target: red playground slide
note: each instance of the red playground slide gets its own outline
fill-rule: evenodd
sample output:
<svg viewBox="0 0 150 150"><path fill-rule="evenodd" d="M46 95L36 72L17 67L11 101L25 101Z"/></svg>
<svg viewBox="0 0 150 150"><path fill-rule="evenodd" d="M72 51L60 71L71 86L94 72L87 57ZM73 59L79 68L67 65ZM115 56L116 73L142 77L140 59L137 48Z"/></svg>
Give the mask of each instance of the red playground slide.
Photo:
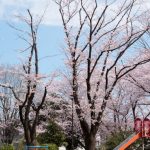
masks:
<svg viewBox="0 0 150 150"><path fill-rule="evenodd" d="M133 143L137 140L142 137L142 133L134 133L130 136L124 141L113 150L126 150L126 148L127 148Z"/></svg>
<svg viewBox="0 0 150 150"><path fill-rule="evenodd" d="M139 118L138 117L135 121L135 128L134 126L135 133L134 133L125 140L113 150L126 150L126 148L127 148L137 140L141 138L146 138L144 137L150 138L150 120L147 118L146 117L143 121Z"/></svg>

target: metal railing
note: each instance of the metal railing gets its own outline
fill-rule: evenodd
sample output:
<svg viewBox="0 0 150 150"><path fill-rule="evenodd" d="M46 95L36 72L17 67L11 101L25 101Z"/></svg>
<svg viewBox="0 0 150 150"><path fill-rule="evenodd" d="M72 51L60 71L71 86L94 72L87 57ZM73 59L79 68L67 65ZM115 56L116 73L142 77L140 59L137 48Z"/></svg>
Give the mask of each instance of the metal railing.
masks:
<svg viewBox="0 0 150 150"><path fill-rule="evenodd" d="M30 150L35 148L40 149L45 148L43 149L48 150L48 146L25 146L25 150Z"/></svg>

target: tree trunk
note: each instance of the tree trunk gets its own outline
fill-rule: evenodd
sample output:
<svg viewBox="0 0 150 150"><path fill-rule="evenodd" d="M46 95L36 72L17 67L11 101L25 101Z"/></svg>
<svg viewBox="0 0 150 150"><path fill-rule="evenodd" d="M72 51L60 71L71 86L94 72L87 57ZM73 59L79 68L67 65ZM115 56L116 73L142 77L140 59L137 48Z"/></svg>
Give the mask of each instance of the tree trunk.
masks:
<svg viewBox="0 0 150 150"><path fill-rule="evenodd" d="M89 136L85 137L85 150L96 150L96 135L93 134L89 134Z"/></svg>
<svg viewBox="0 0 150 150"><path fill-rule="evenodd" d="M31 132L28 128L27 130L24 130L24 133L26 141L26 145L29 146L35 146L36 144L36 134L32 129Z"/></svg>

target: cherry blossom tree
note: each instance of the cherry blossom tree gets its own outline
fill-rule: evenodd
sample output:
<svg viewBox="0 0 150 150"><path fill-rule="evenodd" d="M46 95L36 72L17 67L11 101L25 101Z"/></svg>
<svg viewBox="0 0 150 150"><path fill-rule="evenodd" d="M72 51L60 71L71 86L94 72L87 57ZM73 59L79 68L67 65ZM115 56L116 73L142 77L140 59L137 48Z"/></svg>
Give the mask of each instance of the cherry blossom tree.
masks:
<svg viewBox="0 0 150 150"><path fill-rule="evenodd" d="M133 71L135 72L130 73L128 76L127 80L129 81L136 86L144 91L147 96L150 94L150 85L149 87L150 79L150 75L149 77L150 72L149 67L150 63L147 63L146 65L139 67L138 68ZM141 55L141 57L150 57L150 48L148 43L149 41L150 40L144 41L146 40L142 40L142 52L144 56ZM147 38L149 39L149 37L145 37ZM136 78L135 76L136 74Z"/></svg>
<svg viewBox="0 0 150 150"><path fill-rule="evenodd" d="M149 84L150 80L150 75L149 77L150 72L149 67L150 63L148 63L143 66L141 66L137 67L137 68L126 76L125 79L132 88L133 88L133 92L132 92L128 94L131 95L132 107L134 118L134 120L137 116L137 113L134 113L134 112L136 108L140 108L141 116L144 118L149 116L150 115L149 110L149 97L148 99L150 92L150 88ZM150 57L149 37L149 30L146 35L139 41L138 45L140 45L140 54L136 59L142 58L146 58ZM129 87L128 89L130 89ZM132 93L132 95L130 94Z"/></svg>
<svg viewBox="0 0 150 150"><path fill-rule="evenodd" d="M142 90L131 83L129 81L122 79L116 86L110 97L111 103L108 103L107 108L105 111L105 116L103 120L102 120L104 125L105 123L107 127L107 130L109 130L109 133L114 134L119 131L133 131L134 125L134 120L138 117L142 117L141 114L145 111L140 110L138 103L143 103L145 99L145 95L143 91Z"/></svg>
<svg viewBox="0 0 150 150"><path fill-rule="evenodd" d="M58 5L64 29L65 35L66 44L64 46L65 53L67 57L66 65L68 66L68 73L66 76L71 89L66 92L69 96L67 97L73 100L75 107L76 113L78 117L82 131L83 136L86 150L95 150L96 136L98 130L101 124L107 104L112 102L111 101L110 97L116 85L123 77L136 68L150 61L149 57L145 58L134 59L138 56L133 52L133 46L149 29L149 23L144 25L140 23L139 18L142 16L138 10L139 1L135 0L127 1L129 0L117 1L103 1L93 0L95 1L87 0L57 0L55 1ZM138 48L135 50L138 51Z"/></svg>
<svg viewBox="0 0 150 150"><path fill-rule="evenodd" d="M132 90L130 94L129 92L130 98L132 111L134 119L137 117L142 117L143 119L149 116L150 114L149 112L150 110L149 104L150 106L149 99L150 90L149 83L149 68L148 70L149 63L148 63L142 67L140 67L136 69L126 77L126 81L127 79L130 86L131 87L133 87L133 92Z"/></svg>
<svg viewBox="0 0 150 150"><path fill-rule="evenodd" d="M75 149L78 146L83 148L85 146L83 142L83 138L81 133L81 129L78 118L75 111L75 107L70 99L68 99L68 93L70 93L70 87L67 80L64 77L63 80L57 80L50 85L53 87L53 90L51 90L51 93L48 93L47 100L45 103L43 112L44 115L46 109L48 115L46 116L47 120L53 121L57 123L60 127L61 126L66 136L66 141L68 144L66 148L69 150L73 148Z"/></svg>
<svg viewBox="0 0 150 150"><path fill-rule="evenodd" d="M20 126L19 119L19 112L18 108L16 104L16 101L11 90L5 87L0 87L0 125L1 127L0 136L2 143L4 143L11 144L13 140L15 137L19 132L18 130ZM0 82L4 84L11 83L14 87L19 89L21 87L22 83L21 79L19 78L18 74L15 73L16 68L13 66L7 66L1 65L0 67L1 69Z"/></svg>
<svg viewBox="0 0 150 150"><path fill-rule="evenodd" d="M43 17L43 16L36 20L35 19L29 9L27 12L28 16L18 16L18 18L26 24L28 30L26 31L21 30L16 27L11 25L11 27L15 29L22 34L19 37L22 39L29 45L26 49L22 50L22 52L26 53L27 58L26 59L22 61L22 67L18 72L18 73L21 77L23 84L18 93L18 89L10 83L5 84L1 84L1 87L9 88L12 92L14 96L17 101L19 112L19 114L20 120L24 130L24 135L26 142L27 145L35 145L36 143L36 134L38 122L39 115L43 105L46 99L47 92L47 88L50 83L46 83L45 78L46 78L44 75L40 74L39 67L39 55L38 57L39 51L37 45L37 39L38 29Z"/></svg>

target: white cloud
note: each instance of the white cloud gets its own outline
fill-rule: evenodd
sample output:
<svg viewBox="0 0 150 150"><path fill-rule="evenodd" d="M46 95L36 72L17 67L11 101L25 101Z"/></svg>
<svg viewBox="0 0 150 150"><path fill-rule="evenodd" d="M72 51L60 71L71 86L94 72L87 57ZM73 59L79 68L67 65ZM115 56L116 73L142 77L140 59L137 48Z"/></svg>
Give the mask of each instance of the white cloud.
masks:
<svg viewBox="0 0 150 150"><path fill-rule="evenodd" d="M23 15L25 13L26 9L30 9L33 14L38 15L42 15L45 9L46 9L46 12L44 18L43 23L49 25L60 25L61 23L61 21L58 9L56 4L51 0L0 0L0 19L6 19L14 18L14 15L22 14Z"/></svg>
<svg viewBox="0 0 150 150"><path fill-rule="evenodd" d="M54 0L0 0L0 19L10 19L10 18L14 19L14 16L12 15L19 14L24 14L26 9L30 9L35 15L42 15L45 9L47 8L46 14L45 14L44 18L43 23L49 25L60 25L62 24L59 12L57 6L53 1ZM150 9L150 1L148 0L139 0L136 2L142 3L141 11L145 10L146 9ZM121 0L117 0L119 1L116 1L115 5L113 5L113 9L115 9L116 10L120 3L117 3ZM102 5L103 0L102 1L98 0L98 2L101 2L100 8L98 13L100 13L102 9L103 5ZM73 23L77 24L78 21L76 20L78 19L77 16L73 22ZM111 2L111 0L108 1ZM130 3L130 0L129 1ZM110 13L109 14L110 16ZM112 13L111 14L112 16Z"/></svg>
<svg viewBox="0 0 150 150"><path fill-rule="evenodd" d="M43 22L45 23L43 24L52 25L59 25L61 24L61 20L58 8L57 8L58 6L51 0L52 1L44 0L33 0L31 6L32 4L31 11L35 14L39 14L39 15L43 14L43 13L45 10L46 8L46 11Z"/></svg>

